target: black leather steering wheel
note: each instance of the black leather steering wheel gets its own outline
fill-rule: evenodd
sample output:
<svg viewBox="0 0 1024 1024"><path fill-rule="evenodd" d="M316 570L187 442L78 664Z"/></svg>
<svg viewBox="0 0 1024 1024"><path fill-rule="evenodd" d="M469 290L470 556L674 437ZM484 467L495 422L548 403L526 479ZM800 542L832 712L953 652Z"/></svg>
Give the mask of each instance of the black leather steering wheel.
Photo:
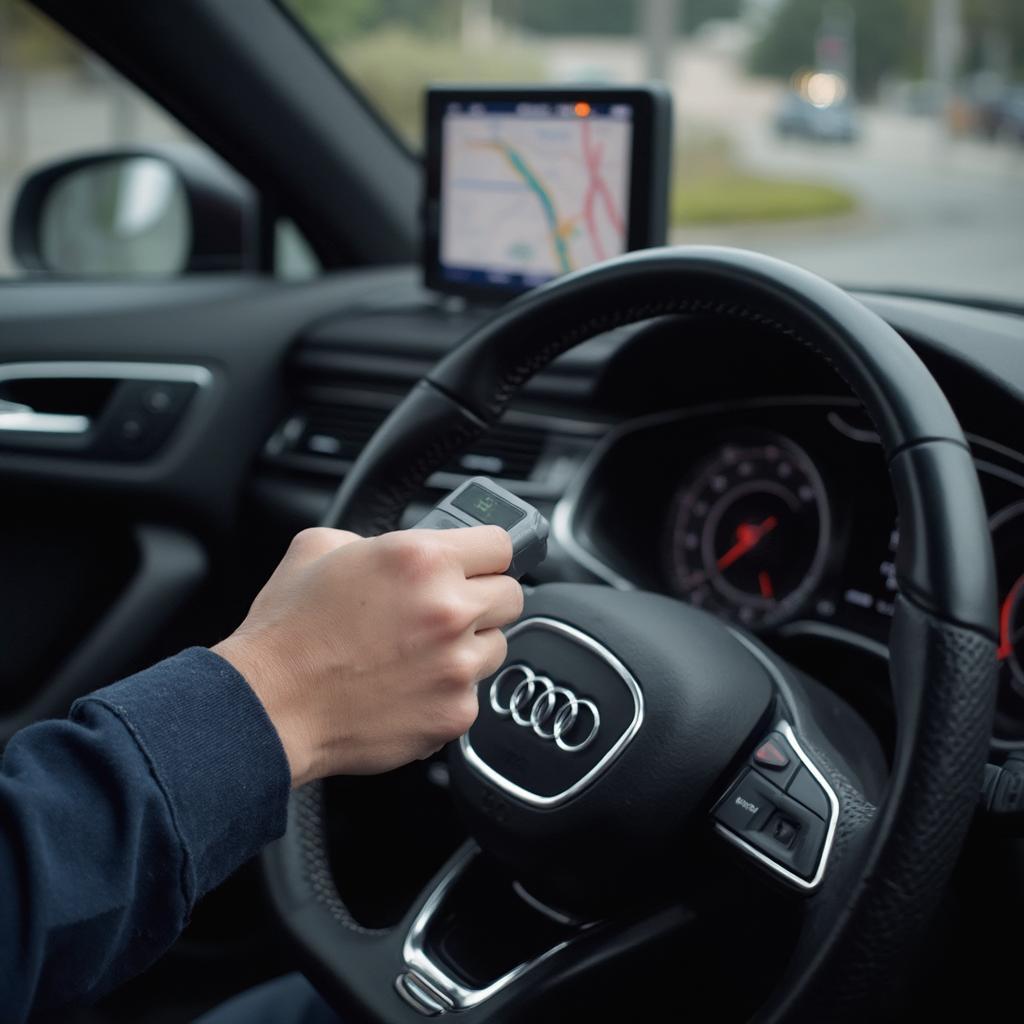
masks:
<svg viewBox="0 0 1024 1024"><path fill-rule="evenodd" d="M881 438L900 513L896 611L891 636L891 675L899 727L894 760L882 798L872 800L805 680L754 640L691 607L657 595L570 584L541 585L528 596L522 621L509 632L511 674L481 683L479 721L450 752L452 788L484 856L470 843L447 864L395 930L366 930L348 913L327 864L322 787L312 785L292 795L287 833L264 857L274 903L311 977L343 1014L389 1024L440 1014L470 1021L515 1018L563 987L683 923L688 900L711 902L736 880L791 904L799 924L786 968L755 1014L758 1019L824 1021L886 1015L895 1005L906 958L936 907L972 819L991 732L995 690L996 587L986 515L974 466L953 411L923 363L891 328L847 293L807 272L759 254L696 246L631 254L562 278L509 304L435 367L405 398L363 451L337 495L326 523L370 535L390 530L425 479L497 419L517 388L560 353L613 327L671 314L701 314L753 323L798 340L829 361L863 403ZM483 861L496 863L522 896L562 923L554 938L494 979L459 967L448 933L487 892ZM554 745L541 671L566 690L601 707L601 741L568 754ZM700 878L700 894L665 879L682 858ZM621 880L635 865L649 885L627 891Z"/></svg>

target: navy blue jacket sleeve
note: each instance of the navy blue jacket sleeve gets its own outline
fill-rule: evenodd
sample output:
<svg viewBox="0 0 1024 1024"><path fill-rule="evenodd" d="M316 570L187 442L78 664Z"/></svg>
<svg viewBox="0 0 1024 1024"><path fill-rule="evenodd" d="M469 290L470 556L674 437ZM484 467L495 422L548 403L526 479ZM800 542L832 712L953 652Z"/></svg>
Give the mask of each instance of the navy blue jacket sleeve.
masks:
<svg viewBox="0 0 1024 1024"><path fill-rule="evenodd" d="M185 926L195 901L284 831L291 774L278 735L251 687L226 661L204 648L194 648L75 703L67 720L43 722L20 731L6 747L0 771L0 1017L16 1023L35 1010L91 1000L143 970L171 944Z"/></svg>

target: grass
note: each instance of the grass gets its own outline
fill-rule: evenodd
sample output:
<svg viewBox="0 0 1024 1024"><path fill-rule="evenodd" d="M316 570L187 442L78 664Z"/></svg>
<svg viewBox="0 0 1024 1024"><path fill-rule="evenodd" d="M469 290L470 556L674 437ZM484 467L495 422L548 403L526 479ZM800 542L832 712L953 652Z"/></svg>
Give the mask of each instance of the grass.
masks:
<svg viewBox="0 0 1024 1024"><path fill-rule="evenodd" d="M852 211L856 205L853 195L843 190L829 185L732 172L723 176L677 176L672 197L672 221L674 225L725 224L761 221L778 221L833 216Z"/></svg>
<svg viewBox="0 0 1024 1024"><path fill-rule="evenodd" d="M675 158L676 171L671 198L671 220L674 226L707 225L795 220L839 215L852 211L856 205L855 198L843 189L824 183L781 178L751 173L739 165L728 139L715 132L702 132L691 127L684 136Z"/></svg>

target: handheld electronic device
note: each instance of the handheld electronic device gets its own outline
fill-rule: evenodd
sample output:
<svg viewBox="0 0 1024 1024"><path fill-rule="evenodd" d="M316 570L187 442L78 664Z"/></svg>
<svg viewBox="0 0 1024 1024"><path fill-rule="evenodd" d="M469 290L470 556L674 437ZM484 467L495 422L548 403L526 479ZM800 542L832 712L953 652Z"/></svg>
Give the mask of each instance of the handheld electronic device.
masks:
<svg viewBox="0 0 1024 1024"><path fill-rule="evenodd" d="M619 254L665 243L671 155L671 95L657 84L629 88L578 85L571 88L434 86L427 93L424 275L428 288L485 300L505 298L563 274Z"/></svg>
<svg viewBox="0 0 1024 1024"><path fill-rule="evenodd" d="M478 476L469 479L436 504L432 510L416 524L416 528L445 529L471 527L481 525L497 525L509 532L513 547L512 561L505 574L518 579L537 566L546 557L549 525L544 516L534 507L485 477Z"/></svg>

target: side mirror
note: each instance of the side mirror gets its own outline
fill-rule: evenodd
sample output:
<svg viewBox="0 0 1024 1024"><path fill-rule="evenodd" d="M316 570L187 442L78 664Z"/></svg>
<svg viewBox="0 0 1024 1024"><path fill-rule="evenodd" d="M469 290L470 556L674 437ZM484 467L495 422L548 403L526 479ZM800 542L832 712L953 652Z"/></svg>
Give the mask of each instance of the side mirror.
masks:
<svg viewBox="0 0 1024 1024"><path fill-rule="evenodd" d="M63 275L110 276L169 276L185 272L230 271L258 267L259 198L250 185L206 152L186 146L89 154L47 165L26 178L16 199L12 221L12 250L15 258L25 270Z"/></svg>

